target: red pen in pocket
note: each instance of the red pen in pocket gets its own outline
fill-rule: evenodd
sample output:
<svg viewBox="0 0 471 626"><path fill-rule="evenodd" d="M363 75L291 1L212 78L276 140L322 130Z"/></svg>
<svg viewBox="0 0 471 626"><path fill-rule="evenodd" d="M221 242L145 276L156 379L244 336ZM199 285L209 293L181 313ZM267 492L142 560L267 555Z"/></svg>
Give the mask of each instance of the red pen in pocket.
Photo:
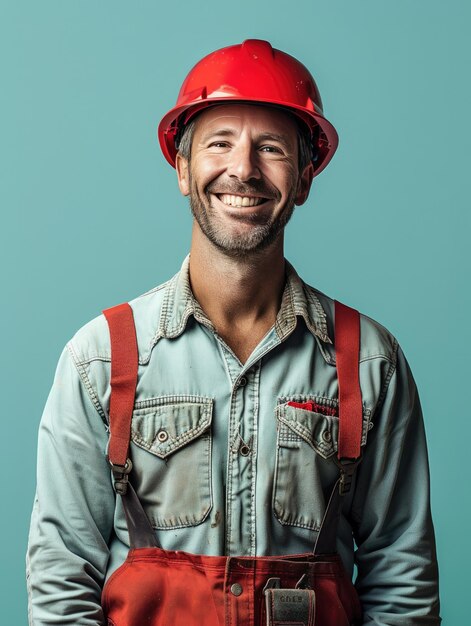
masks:
<svg viewBox="0 0 471 626"><path fill-rule="evenodd" d="M320 413L324 415L333 416L338 416L338 408L316 403L312 401L302 403L290 401L286 405L302 409L313 412Z"/></svg>

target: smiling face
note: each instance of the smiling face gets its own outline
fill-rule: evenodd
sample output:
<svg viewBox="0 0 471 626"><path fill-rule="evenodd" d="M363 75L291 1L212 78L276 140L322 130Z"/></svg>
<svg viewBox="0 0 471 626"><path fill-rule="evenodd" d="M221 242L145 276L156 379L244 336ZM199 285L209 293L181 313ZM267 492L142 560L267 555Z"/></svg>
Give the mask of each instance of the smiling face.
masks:
<svg viewBox="0 0 471 626"><path fill-rule="evenodd" d="M235 257L261 251L281 237L283 229L289 220L296 204L301 204L306 200L312 179L312 165L308 165L302 173L298 172L298 138L296 122L289 114L275 108L241 104L225 104L209 108L201 113L196 120L191 150L190 163L178 153L176 164L179 184L182 194L190 196L190 206L199 228L212 243L227 254Z"/></svg>

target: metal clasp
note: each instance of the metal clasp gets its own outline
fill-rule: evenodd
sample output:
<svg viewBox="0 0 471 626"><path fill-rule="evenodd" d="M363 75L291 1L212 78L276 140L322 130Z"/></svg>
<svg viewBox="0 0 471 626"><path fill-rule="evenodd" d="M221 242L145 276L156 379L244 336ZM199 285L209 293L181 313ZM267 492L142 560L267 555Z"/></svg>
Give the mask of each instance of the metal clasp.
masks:
<svg viewBox="0 0 471 626"><path fill-rule="evenodd" d="M127 491L128 481L128 476L132 469L132 463L129 457L124 466L120 465L115 465L110 461L111 466L114 480L114 488L116 492L121 495L125 495Z"/></svg>
<svg viewBox="0 0 471 626"><path fill-rule="evenodd" d="M346 495L349 491L351 487L353 476L355 472L357 467L363 458L361 456L355 460L346 459L348 460L341 460L335 457L333 459L336 464L340 469L339 492L341 496Z"/></svg>
<svg viewBox="0 0 471 626"><path fill-rule="evenodd" d="M281 579L277 577L273 577L268 579L263 589L263 590L264 595L268 589L279 589L281 586Z"/></svg>

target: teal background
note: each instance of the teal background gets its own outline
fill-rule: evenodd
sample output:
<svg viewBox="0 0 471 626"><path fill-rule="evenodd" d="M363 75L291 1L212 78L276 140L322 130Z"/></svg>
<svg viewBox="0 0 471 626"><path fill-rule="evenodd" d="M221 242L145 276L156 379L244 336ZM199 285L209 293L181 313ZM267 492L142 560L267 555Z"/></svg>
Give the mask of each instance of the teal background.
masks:
<svg viewBox="0 0 471 626"><path fill-rule="evenodd" d="M470 490L468 452L470 443L469 386L469 168L470 128L469 45L470 3L457 0L345 0L332 2L255 0L157 3L102 0L0 1L0 253L2 312L1 336L2 398L1 465L2 511L1 624L20 626L27 624L24 557L35 480L36 440L38 424L61 349L76 330L106 307L131 298L174 275L189 247L191 219L186 201L178 195L174 172L164 161L155 138L156 123L173 104L186 71L205 53L250 37L264 38L302 60L314 74L322 94L326 115L337 127L342 143L330 167L316 180L308 203L297 210L287 232L286 254L305 280L382 322L398 337L415 374L424 408L431 463L433 508L439 555L444 623L453 626L468 624Z"/></svg>

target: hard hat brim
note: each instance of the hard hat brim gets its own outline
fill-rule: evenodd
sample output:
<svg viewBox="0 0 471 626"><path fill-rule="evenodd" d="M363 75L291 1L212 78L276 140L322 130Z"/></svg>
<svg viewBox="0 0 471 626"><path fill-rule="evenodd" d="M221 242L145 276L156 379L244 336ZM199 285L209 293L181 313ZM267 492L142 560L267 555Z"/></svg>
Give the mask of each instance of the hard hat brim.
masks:
<svg viewBox="0 0 471 626"><path fill-rule="evenodd" d="M319 150L319 157L314 164L314 177L322 172L333 156L338 146L338 135L334 127L325 117L315 110L315 106L311 99L304 108L293 103L287 104L281 101L276 101L272 99L231 97L226 96L219 98L203 99L199 102L193 102L174 107L162 118L157 131L159 141L163 154L170 165L175 168L175 163L177 151L175 145L175 138L181 126L186 124L198 113L207 108L218 105L232 103L265 105L284 109L292 113L307 125L311 130L318 126L321 131Z"/></svg>

